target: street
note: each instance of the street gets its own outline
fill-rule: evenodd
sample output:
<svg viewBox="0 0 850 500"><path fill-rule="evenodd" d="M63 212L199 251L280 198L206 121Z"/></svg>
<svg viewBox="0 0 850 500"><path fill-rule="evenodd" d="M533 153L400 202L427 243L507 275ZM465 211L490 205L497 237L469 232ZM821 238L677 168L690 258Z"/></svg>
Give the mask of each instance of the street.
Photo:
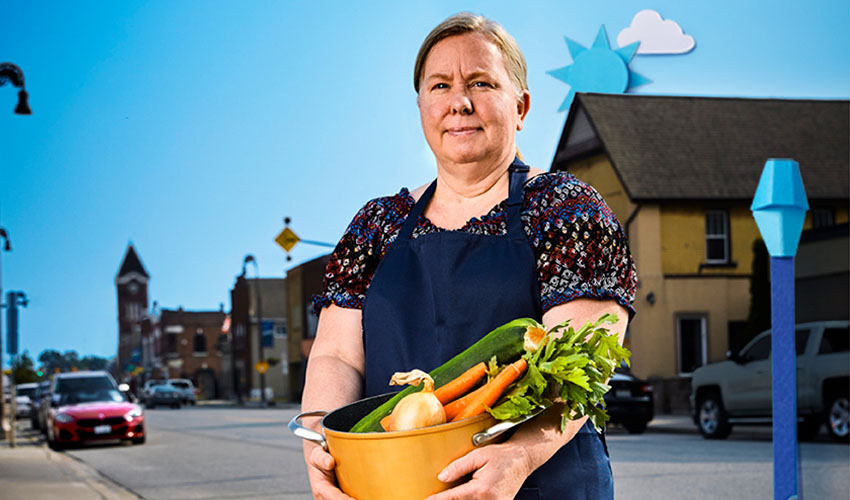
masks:
<svg viewBox="0 0 850 500"><path fill-rule="evenodd" d="M288 433L286 425L299 409L292 405L269 409L222 407L202 407L146 410L148 437L145 445L103 444L85 446L62 452L89 465L109 480L145 499L260 498L311 499L301 456L301 441ZM703 440L684 417L659 416L643 435L631 435L616 427L609 430L608 439L618 500L646 499L671 500L716 498L731 499L772 498L772 457L770 427L737 427L728 440L710 441ZM803 499L846 499L850 494L850 450L847 445L831 443L823 433L815 442L800 444Z"/></svg>

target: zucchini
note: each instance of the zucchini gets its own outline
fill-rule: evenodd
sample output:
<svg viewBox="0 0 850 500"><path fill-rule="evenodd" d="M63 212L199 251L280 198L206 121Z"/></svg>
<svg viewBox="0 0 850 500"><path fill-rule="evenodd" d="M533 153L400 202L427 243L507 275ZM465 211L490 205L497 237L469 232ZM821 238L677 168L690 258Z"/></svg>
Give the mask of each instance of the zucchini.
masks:
<svg viewBox="0 0 850 500"><path fill-rule="evenodd" d="M430 374L438 388L459 376L473 366L481 362L487 362L495 355L499 364L504 364L517 360L524 352L523 343L525 334L528 327L535 327L544 328L538 322L530 318L520 318L499 327L489 333L474 344L442 365L434 369ZM351 428L350 432L384 432L379 421L392 412L399 400L410 393L421 390L421 386L411 386L403 390L369 414L364 417Z"/></svg>

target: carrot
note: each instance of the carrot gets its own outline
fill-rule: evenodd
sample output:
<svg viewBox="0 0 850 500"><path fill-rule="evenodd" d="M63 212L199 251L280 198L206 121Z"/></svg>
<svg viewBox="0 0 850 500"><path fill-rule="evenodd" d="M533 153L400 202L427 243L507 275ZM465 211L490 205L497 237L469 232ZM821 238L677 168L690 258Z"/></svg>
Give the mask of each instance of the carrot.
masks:
<svg viewBox="0 0 850 500"><path fill-rule="evenodd" d="M441 403L445 405L469 392L487 372L487 367L485 363L481 362L466 371L453 380L452 380L435 390L435 394Z"/></svg>
<svg viewBox="0 0 850 500"><path fill-rule="evenodd" d="M474 391L476 398L471 398L467 405L456 415L450 421L455 421L460 420L478 415L485 411L485 406L492 407L507 388L509 386L523 374L527 367L527 361L523 358L520 359L504 368L497 376L478 391Z"/></svg>
<svg viewBox="0 0 850 500"><path fill-rule="evenodd" d="M391 419L392 414L391 414L389 415L388 415L382 419L381 418L380 424L385 431L390 431Z"/></svg>
<svg viewBox="0 0 850 500"><path fill-rule="evenodd" d="M478 399L481 393L486 389L487 385L485 385L466 395L451 402L444 405L444 410L446 414L446 421L448 422L453 421L454 417L458 415L462 411L472 402Z"/></svg>

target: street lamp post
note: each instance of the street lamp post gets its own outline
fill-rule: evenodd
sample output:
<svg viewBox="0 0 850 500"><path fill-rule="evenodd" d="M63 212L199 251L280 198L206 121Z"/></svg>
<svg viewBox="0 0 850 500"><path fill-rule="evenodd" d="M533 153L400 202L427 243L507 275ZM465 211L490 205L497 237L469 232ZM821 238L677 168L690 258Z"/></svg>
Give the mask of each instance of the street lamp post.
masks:
<svg viewBox="0 0 850 500"><path fill-rule="evenodd" d="M18 359L18 329L17 306L27 307L28 303L25 293L19 292L11 291L7 293L5 306L7 310L7 332L9 335L9 344L7 348L11 357L11 372L10 385L11 383L10 398L11 408L9 412L10 426L9 436L10 448L16 448L16 421L17 413L15 364Z"/></svg>
<svg viewBox="0 0 850 500"><path fill-rule="evenodd" d="M0 65L0 88L10 82L14 87L22 89L18 92L18 102L14 113L21 115L31 115L32 112L28 104L28 95L25 89L23 72L17 65L7 62L2 62ZM6 433L4 425L6 413L5 400L5 392L3 391L2 360L2 328L0 328L0 439L6 439ZM0 227L0 236L4 241L3 251L7 252L11 251L11 247L8 234L4 228ZM10 420L12 428L14 425L14 414ZM0 297L2 297L2 283L0 280Z"/></svg>
<svg viewBox="0 0 850 500"><path fill-rule="evenodd" d="M3 396L0 399L0 439L6 439L6 433L4 425L6 413L5 398L5 393L3 390L3 383L2 368L3 364L2 357L2 321L0 321L0 392ZM10 239L5 228L0 227L0 237L5 241L2 250L7 252L11 251ZM2 298L2 279L0 274L0 298ZM14 420L9 421L14 425ZM0 251L0 257L2 257L2 251Z"/></svg>
<svg viewBox="0 0 850 500"><path fill-rule="evenodd" d="M32 113L28 103L28 94L25 89L24 80L24 75L21 69L13 63L4 62L0 64L0 88L7 83L11 83L14 87L22 89L18 93L18 102L14 112L20 115L31 115Z"/></svg>
<svg viewBox="0 0 850 500"><path fill-rule="evenodd" d="M255 270L255 287L258 336L258 361L265 361L263 340L262 317L262 306L260 290L260 277L256 258L252 254L247 254L243 261L242 275L245 276L246 272L246 267L248 263L253 263ZM265 371L259 371L260 380L261 398L262 403L266 404L266 396Z"/></svg>

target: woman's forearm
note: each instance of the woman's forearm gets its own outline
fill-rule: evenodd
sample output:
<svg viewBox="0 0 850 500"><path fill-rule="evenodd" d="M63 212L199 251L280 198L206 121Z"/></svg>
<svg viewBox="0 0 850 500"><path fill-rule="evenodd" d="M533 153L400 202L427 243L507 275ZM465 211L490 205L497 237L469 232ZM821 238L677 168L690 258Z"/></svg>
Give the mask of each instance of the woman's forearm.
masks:
<svg viewBox="0 0 850 500"><path fill-rule="evenodd" d="M361 326L361 314L359 310L345 309L332 305L324 310L320 316L316 339L309 356L305 379L305 386L302 398L302 411L330 411L361 398L363 389L364 356L363 351ZM320 418L309 418L304 420L303 425L320 433ZM308 441L304 441L305 458L309 457L316 445Z"/></svg>
<svg viewBox="0 0 850 500"><path fill-rule="evenodd" d="M355 368L337 358L325 354L309 358L305 386L302 398L302 411L331 410L360 398L363 388L362 374Z"/></svg>
<svg viewBox="0 0 850 500"><path fill-rule="evenodd" d="M512 437L506 443L516 447L526 455L529 475L545 463L562 447L572 439L586 422L587 417L568 421L563 433L560 429L560 424L562 405L555 405L533 419L519 427Z"/></svg>
<svg viewBox="0 0 850 500"><path fill-rule="evenodd" d="M323 410L330 411L359 399L362 391L362 375L354 368L339 359L329 356L316 356L309 359L305 385L302 400L302 412ZM320 418L309 418L304 420L303 425L321 433ZM305 439L303 446L305 461L309 461L310 454L317 445Z"/></svg>

